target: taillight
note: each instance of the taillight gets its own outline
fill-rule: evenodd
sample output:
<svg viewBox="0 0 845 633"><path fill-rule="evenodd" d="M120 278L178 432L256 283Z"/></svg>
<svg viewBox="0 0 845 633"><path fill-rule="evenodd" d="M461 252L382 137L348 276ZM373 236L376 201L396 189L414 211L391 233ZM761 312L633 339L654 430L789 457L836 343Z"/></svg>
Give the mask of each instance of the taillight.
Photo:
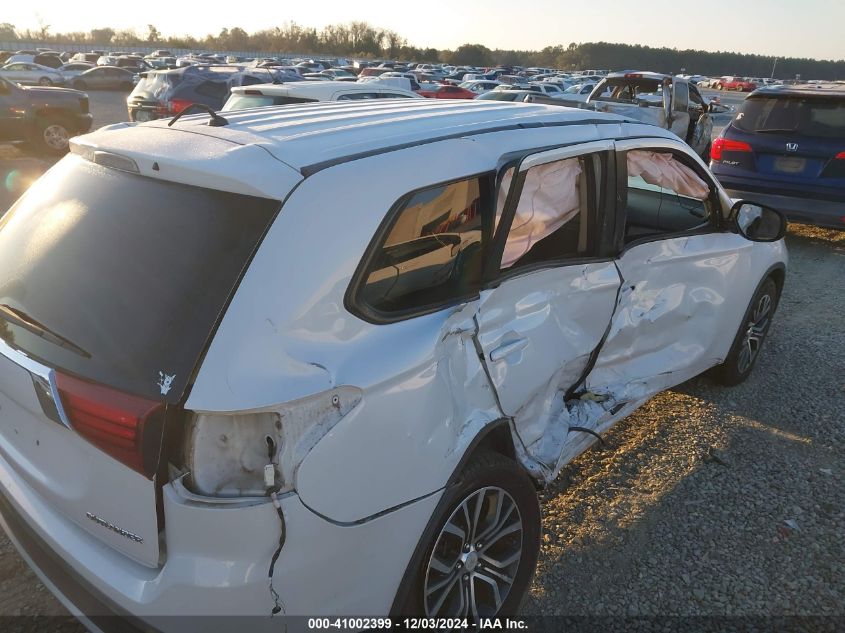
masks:
<svg viewBox="0 0 845 633"><path fill-rule="evenodd" d="M56 381L65 414L74 430L112 457L141 474L151 478L157 465L163 429L164 407L162 403L129 394L56 372Z"/></svg>
<svg viewBox="0 0 845 633"><path fill-rule="evenodd" d="M752 152L752 147L748 143L720 137L713 141L711 148L711 159L717 161L722 161L722 151L748 152Z"/></svg>
<svg viewBox="0 0 845 633"><path fill-rule="evenodd" d="M169 104L169 111L173 114L177 114L192 104L193 102L189 100L181 99L173 99L168 102Z"/></svg>
<svg viewBox="0 0 845 633"><path fill-rule="evenodd" d="M841 160L845 160L845 151L838 153L835 157L835 159Z"/></svg>

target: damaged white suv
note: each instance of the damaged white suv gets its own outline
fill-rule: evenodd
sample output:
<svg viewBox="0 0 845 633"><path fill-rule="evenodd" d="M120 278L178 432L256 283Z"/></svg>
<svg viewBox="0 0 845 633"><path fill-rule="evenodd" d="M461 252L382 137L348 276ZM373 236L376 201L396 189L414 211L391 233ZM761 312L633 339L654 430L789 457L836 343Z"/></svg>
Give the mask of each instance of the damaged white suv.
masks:
<svg viewBox="0 0 845 633"><path fill-rule="evenodd" d="M539 549L540 511L535 491L613 424L656 393L710 369L728 385L748 377L771 321L785 274L784 219L764 206L732 202L692 150L669 132L611 115L532 104L387 100L290 106L110 127L72 141L72 150L22 197L0 222L0 516L8 536L60 600L93 628L102 614L129 615L163 629L186 630L189 620L158 620L156 615L257 616L249 630L277 630L271 615L455 615L472 619L516 611L531 579Z"/></svg>

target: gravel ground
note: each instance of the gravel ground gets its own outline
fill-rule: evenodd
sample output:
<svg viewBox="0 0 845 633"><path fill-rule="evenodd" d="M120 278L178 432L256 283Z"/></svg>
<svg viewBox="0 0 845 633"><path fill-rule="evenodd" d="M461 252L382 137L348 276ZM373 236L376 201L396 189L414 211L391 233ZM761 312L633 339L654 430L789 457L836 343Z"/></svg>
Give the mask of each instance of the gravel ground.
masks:
<svg viewBox="0 0 845 633"><path fill-rule="evenodd" d="M730 390L701 377L656 397L606 435L607 447L591 449L567 467L552 487L543 493L543 545L537 575L523 611L526 615L621 616L649 615L714 616L845 615L845 359L845 281L845 233L792 225L787 240L791 260L782 302L755 370L748 382ZM63 615L67 614L0 533L0 615ZM91 93L96 127L125 119L124 93ZM0 169L34 175L47 166L7 148L0 149ZM78 625L61 620L25 621L23 630L82 631ZM12 191L0 191L3 210Z"/></svg>

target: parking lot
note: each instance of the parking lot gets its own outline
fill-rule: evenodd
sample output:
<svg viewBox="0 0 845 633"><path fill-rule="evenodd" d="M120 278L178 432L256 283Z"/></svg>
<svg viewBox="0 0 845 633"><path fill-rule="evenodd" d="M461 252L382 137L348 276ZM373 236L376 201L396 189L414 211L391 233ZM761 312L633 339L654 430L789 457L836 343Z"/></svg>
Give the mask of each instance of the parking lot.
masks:
<svg viewBox="0 0 845 633"><path fill-rule="evenodd" d="M845 341L841 329L845 307L845 233L791 224L787 240L791 261L782 298L769 338L750 380L730 390L701 376L659 396L613 428L606 437L607 447L594 447L566 467L554 485L543 493L543 545L537 574L523 613L540 615L845 616ZM66 611L41 584L4 536L0 536L0 615L66 615ZM3 146L0 150L0 208L4 210L50 163ZM124 92L91 92L94 127L127 120ZM723 104L736 106L745 95L720 95ZM730 113L716 116L715 136L730 119ZM54 630L57 622L39 621L44 630ZM62 630L77 630L77 623L65 622ZM721 93L703 90L707 98Z"/></svg>

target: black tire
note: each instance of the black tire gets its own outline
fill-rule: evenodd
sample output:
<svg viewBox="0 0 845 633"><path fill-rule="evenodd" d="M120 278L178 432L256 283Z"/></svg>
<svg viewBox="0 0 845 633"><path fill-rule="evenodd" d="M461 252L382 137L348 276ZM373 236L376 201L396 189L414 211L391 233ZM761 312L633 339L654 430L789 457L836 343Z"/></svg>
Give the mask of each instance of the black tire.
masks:
<svg viewBox="0 0 845 633"><path fill-rule="evenodd" d="M73 88L77 90L84 90L88 87L87 86L86 82L83 80L76 80L73 84Z"/></svg>
<svg viewBox="0 0 845 633"><path fill-rule="evenodd" d="M449 606L456 607L455 600L472 585L479 604L479 617L509 616L517 613L527 591L535 570L540 546L540 509L535 487L530 479L516 463L497 453L481 451L475 455L454 484L447 488L423 535L421 545L406 573L407 591L395 610L398 615L409 616L447 615ZM459 522L464 517L463 504L474 508L480 498L480 537L461 538L453 531L444 531L450 519ZM495 600L489 581L494 578L490 570L501 571L513 581L505 591L497 611L492 612L481 604L489 596L488 602ZM429 610L444 594L430 589L447 579L452 592L437 612ZM431 566L436 547L438 561L454 559L455 563L446 574ZM519 510L516 517L521 523L521 533L513 532L495 538L489 535L513 529L514 517L513 509ZM515 556L515 551L519 553L514 567L491 563L494 559L501 563ZM512 510L495 514L495 507ZM499 529L493 529L497 522L496 516L505 516L499 520ZM474 619L471 608L467 607L468 618ZM520 550L514 549L518 534ZM491 541L483 543L485 536L490 536ZM464 617L459 609L456 617ZM466 540L478 541L467 545Z"/></svg>
<svg viewBox="0 0 845 633"><path fill-rule="evenodd" d="M41 87L42 86L48 87L53 85L53 82L47 77L43 77L39 79L38 83Z"/></svg>
<svg viewBox="0 0 845 633"><path fill-rule="evenodd" d="M69 147L68 141L73 134L72 130L65 120L59 117L55 117L48 119L40 120L37 125L38 134L35 140L38 151L49 155L58 156L64 155L68 151Z"/></svg>
<svg viewBox="0 0 845 633"><path fill-rule="evenodd" d="M768 331L778 303L778 292L777 285L770 276L759 287L745 313L728 355L723 363L713 368L711 376L718 382L726 386L735 386L745 381L751 373L758 357ZM768 303L764 323L759 317L762 303ZM756 344L748 339L752 332L752 327L754 336L759 339Z"/></svg>

